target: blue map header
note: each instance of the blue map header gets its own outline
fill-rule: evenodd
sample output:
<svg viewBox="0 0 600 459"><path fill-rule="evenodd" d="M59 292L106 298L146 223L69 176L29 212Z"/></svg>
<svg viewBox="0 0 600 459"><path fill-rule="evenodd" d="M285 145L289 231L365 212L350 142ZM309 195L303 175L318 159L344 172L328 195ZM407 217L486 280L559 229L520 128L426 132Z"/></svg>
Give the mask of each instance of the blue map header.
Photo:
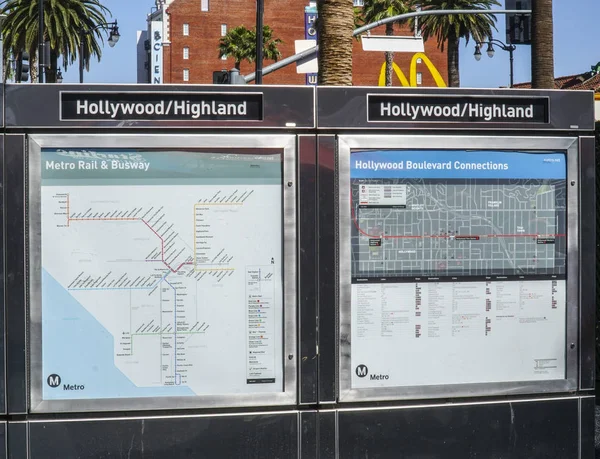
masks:
<svg viewBox="0 0 600 459"><path fill-rule="evenodd" d="M351 178L392 178L437 179L464 179L469 178L482 179L566 179L566 156L562 153L536 153L514 152L484 150L480 151L432 150L370 150L368 151L354 151L351 155Z"/></svg>

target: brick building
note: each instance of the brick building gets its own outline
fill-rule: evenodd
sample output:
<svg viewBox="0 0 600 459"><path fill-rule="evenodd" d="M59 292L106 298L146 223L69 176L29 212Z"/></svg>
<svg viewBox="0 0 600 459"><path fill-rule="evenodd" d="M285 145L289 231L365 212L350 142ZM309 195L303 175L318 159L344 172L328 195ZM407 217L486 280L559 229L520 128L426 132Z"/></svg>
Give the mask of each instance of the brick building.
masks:
<svg viewBox="0 0 600 459"><path fill-rule="evenodd" d="M234 68L234 61L230 58L225 60L218 58L218 46L220 39L229 29L241 25L254 28L256 0L156 0L156 10L148 16L149 28L148 33L140 34L146 46L140 46L143 55L137 57L148 61L149 79L145 82L181 84L186 83L207 84L212 83L212 71ZM305 33L306 23L305 8L310 7L309 0L265 0L264 23L274 29L274 36L284 40L279 47L283 58L296 54L295 41L306 39ZM363 52L360 40L355 40L353 59L353 85L377 86L384 61L384 52ZM446 54L441 52L434 41L425 42L425 58L416 58L416 68L414 79L417 86L438 86L433 77L428 59L443 79L447 83L447 67ZM264 76L263 84L307 84L308 80L304 74L298 74L295 63ZM394 61L408 81L413 53L396 53ZM254 72L254 65L243 62L240 69L242 75ZM407 28L396 27L396 35L410 36L413 32ZM374 35L384 35L384 26L370 31ZM393 86L402 85L396 72L393 79ZM265 67L273 62L265 61Z"/></svg>

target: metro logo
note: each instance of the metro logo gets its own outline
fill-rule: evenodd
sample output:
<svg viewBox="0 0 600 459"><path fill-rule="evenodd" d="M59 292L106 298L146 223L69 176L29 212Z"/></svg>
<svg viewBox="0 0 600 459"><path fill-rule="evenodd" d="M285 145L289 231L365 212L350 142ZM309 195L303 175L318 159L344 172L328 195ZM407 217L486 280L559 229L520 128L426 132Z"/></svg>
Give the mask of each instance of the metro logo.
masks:
<svg viewBox="0 0 600 459"><path fill-rule="evenodd" d="M361 378L363 378L367 376L368 372L368 367L365 365L361 365L363 364L356 366L356 375Z"/></svg>
<svg viewBox="0 0 600 459"><path fill-rule="evenodd" d="M61 379L59 375L55 374L52 374L48 376L47 380L47 384L51 387L55 388L61 385Z"/></svg>

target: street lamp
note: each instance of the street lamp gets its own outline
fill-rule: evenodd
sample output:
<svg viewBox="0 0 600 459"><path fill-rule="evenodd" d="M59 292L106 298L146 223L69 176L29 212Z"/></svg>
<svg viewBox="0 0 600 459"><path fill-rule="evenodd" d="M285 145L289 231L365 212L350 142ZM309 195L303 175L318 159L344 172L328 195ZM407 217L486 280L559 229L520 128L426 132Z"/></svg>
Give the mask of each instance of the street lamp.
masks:
<svg viewBox="0 0 600 459"><path fill-rule="evenodd" d="M509 52L510 62L510 87L512 88L514 84L514 58L513 53L516 49L516 45L510 44L508 45L497 39L492 38L488 41L476 42L475 48L474 57L477 61L480 61L482 56L481 49L482 45L487 44L487 48L486 53L489 58L493 58L495 53L494 44L498 46L502 50Z"/></svg>
<svg viewBox="0 0 600 459"><path fill-rule="evenodd" d="M84 53L85 35L90 34L96 30L102 28L100 29L110 30L109 34L108 43L110 47L114 47L119 40L120 36L117 23L117 19L113 22L99 24L94 27L90 29L86 29L82 27L80 30L80 37L79 76L80 83L83 83L84 59Z"/></svg>

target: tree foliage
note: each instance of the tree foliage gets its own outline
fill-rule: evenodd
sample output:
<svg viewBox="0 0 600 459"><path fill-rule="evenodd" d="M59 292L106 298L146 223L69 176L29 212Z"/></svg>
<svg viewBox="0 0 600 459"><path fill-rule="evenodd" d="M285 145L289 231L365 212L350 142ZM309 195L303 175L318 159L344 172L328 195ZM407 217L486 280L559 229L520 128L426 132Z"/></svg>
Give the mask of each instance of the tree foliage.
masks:
<svg viewBox="0 0 600 459"><path fill-rule="evenodd" d="M47 71L48 82L55 81L58 57L62 57L64 67L71 65L79 56L79 50L82 37L84 41L83 58L85 67L89 68L90 58L95 55L99 61L101 57L101 45L103 38L100 29L93 30L100 24L106 23L105 15L111 12L97 0L45 0L44 5L44 41L49 42L51 58L50 67ZM3 56L6 63L11 56L16 56L23 51L27 51L33 60L37 60L39 20L38 0L2 0L0 4L0 14L7 15L2 27L3 39ZM91 32L82 35L82 30Z"/></svg>
<svg viewBox="0 0 600 459"><path fill-rule="evenodd" d="M478 15L470 14L440 15L422 16L419 20L419 25L424 39L435 38L439 48L443 51L447 47L449 86L454 87L460 86L459 67L459 42L462 37L468 42L471 37L477 41L484 41L492 35L492 29L496 30L496 17L491 13ZM501 4L496 0L422 0L415 3L420 4L422 10L490 10L492 6Z"/></svg>
<svg viewBox="0 0 600 459"><path fill-rule="evenodd" d="M219 59L224 56L234 58L235 68L239 70L242 61L246 61L252 64L256 59L256 28L249 29L242 25L240 25L228 31L226 35L221 38L219 45ZM284 42L281 39L273 37L273 30L267 25L263 25L263 56L265 60L272 60L276 61L282 56L277 46Z"/></svg>

